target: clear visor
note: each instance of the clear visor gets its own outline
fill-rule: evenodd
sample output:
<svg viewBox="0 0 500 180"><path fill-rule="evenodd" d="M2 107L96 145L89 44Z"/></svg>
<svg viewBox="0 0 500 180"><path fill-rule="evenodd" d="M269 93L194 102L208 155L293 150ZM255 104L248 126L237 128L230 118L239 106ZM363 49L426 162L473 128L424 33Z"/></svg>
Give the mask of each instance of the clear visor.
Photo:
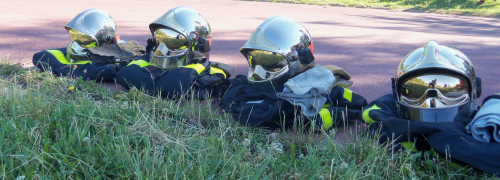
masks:
<svg viewBox="0 0 500 180"><path fill-rule="evenodd" d="M401 102L412 107L429 108L443 108L463 104L470 101L470 87L466 78L459 76L436 74L427 74L410 79L403 83L399 89Z"/></svg>
<svg viewBox="0 0 500 180"><path fill-rule="evenodd" d="M173 69L179 67L184 66L184 64L186 56L178 57L163 57L151 56L150 59L150 63L155 65L163 69Z"/></svg>
<svg viewBox="0 0 500 180"><path fill-rule="evenodd" d="M173 30L166 28L159 28L154 31L154 37L156 41L156 49L153 55L157 57L169 57L174 56L185 55L188 50L189 43L186 37L183 35Z"/></svg>
<svg viewBox="0 0 500 180"><path fill-rule="evenodd" d="M278 76L285 73L289 71L288 62L286 57L280 54L272 52L261 50L250 50L247 54L247 59L250 66L248 76L249 79L256 81L268 80Z"/></svg>
<svg viewBox="0 0 500 180"><path fill-rule="evenodd" d="M87 48L85 48L81 47L78 43L74 42L70 42L68 46L67 47L67 52L70 54L71 60L75 62L80 61L86 61L90 59L90 57L86 54L88 53L83 51Z"/></svg>

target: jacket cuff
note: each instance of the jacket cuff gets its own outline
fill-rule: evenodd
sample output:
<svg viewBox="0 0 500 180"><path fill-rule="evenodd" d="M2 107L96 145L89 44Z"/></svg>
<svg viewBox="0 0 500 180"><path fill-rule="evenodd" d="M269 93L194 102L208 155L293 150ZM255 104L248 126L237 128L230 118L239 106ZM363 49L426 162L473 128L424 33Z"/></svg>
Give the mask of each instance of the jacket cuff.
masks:
<svg viewBox="0 0 500 180"><path fill-rule="evenodd" d="M482 105L484 105L488 100L493 99L500 99L500 93L496 93L498 94L494 94L489 96L484 99Z"/></svg>

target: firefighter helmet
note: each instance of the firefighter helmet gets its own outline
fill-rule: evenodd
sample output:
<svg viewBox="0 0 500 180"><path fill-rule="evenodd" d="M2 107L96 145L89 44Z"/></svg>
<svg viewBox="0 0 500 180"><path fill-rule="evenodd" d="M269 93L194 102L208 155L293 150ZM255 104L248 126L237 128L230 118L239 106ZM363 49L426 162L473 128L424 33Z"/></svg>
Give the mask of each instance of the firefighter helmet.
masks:
<svg viewBox="0 0 500 180"><path fill-rule="evenodd" d="M150 51L151 63L155 64L164 69L170 69L207 60L212 39L211 28L207 20L194 9L186 6L182 6L171 9L162 16L150 24L149 27L153 37L153 46Z"/></svg>
<svg viewBox="0 0 500 180"><path fill-rule="evenodd" d="M417 49L409 53L400 64L395 78L393 78L393 93L398 102L400 116L407 119L419 121L434 122L456 122L455 116L459 114L462 116L470 117L476 108L476 99L480 96L481 90L481 79L477 77L473 64L462 52L456 49L440 45L435 41L431 41L425 46Z"/></svg>
<svg viewBox="0 0 500 180"><path fill-rule="evenodd" d="M98 47L104 45L118 43L119 41L119 36L117 24L115 22L107 12L103 10L94 8L95 9L89 9L79 14L71 21L65 25L65 27L69 34L71 39L71 41L67 47L67 51L73 61L82 61L90 59L85 49Z"/></svg>
<svg viewBox="0 0 500 180"><path fill-rule="evenodd" d="M307 65L313 63L314 59L312 56L314 49L313 41L311 36L305 27L291 18L286 16L276 16L268 19L258 26L249 39L243 46L240 51L246 58L249 64L248 79L252 87L259 91L281 92L283 89L283 84L289 79L300 72L298 64ZM307 51L311 58L305 58L299 55Z"/></svg>

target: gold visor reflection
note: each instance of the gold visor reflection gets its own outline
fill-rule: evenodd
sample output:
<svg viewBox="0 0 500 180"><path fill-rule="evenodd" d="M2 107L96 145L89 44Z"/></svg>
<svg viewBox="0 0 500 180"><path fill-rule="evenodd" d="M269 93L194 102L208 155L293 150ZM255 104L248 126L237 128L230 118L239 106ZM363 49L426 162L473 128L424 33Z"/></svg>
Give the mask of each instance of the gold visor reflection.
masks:
<svg viewBox="0 0 500 180"><path fill-rule="evenodd" d="M75 42L80 46L84 48L94 48L98 46L98 45L95 39L89 35L82 33L77 30L73 29L69 29L68 31L72 42Z"/></svg>
<svg viewBox="0 0 500 180"><path fill-rule="evenodd" d="M265 70L271 72L277 72L284 68L284 67L288 65L288 61L286 57L280 54L279 54L272 52L261 50L250 50L247 55L247 59L249 62L250 67L255 70L257 66L257 65L264 69Z"/></svg>
<svg viewBox="0 0 500 180"><path fill-rule="evenodd" d="M173 51L179 51L183 50L187 48L189 44L187 38L181 34L173 30L164 28L160 28L155 30L155 39L158 47L160 44L164 44L168 50ZM163 48L162 51L166 51Z"/></svg>

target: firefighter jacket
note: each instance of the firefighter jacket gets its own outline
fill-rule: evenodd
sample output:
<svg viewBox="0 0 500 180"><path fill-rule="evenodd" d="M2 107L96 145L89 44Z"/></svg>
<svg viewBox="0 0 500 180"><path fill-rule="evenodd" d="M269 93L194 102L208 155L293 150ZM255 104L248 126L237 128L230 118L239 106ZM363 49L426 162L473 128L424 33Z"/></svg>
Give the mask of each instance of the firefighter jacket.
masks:
<svg viewBox="0 0 500 180"><path fill-rule="evenodd" d="M430 122L412 121L400 118L399 119L396 100L392 94L388 94L368 104L362 114L362 118L366 123L370 124L368 132L380 132L379 143L384 143L393 141L395 146L413 150L413 152L426 151L434 152L441 157L451 157L451 161L468 164L487 173L500 175L500 143L486 143L478 141L470 135L466 133L465 124L453 122Z"/></svg>
<svg viewBox="0 0 500 180"><path fill-rule="evenodd" d="M301 117L311 123L326 130L335 125L346 120L359 119L361 113L362 107L367 104L366 99L348 89L335 86L329 94L327 102L316 116L310 117L303 116L298 106L295 106L283 99L278 98L275 93L270 93L256 92L248 83L247 77L243 75L239 75L235 78L227 79L219 87L218 93L220 97L219 105L223 110L232 115L232 117L242 125L266 127L272 129L282 127L286 127L293 124L295 120Z"/></svg>
<svg viewBox="0 0 500 180"><path fill-rule="evenodd" d="M177 98L182 95L194 95L187 98L193 97L197 99L203 99L210 97L213 88L222 82L226 78L230 77L234 71L233 67L221 63L206 61L202 63L191 64L184 66L168 70L164 70L149 62L149 55L146 54L131 61L128 65L121 68L116 77L116 82L127 89L135 87L151 95L159 95L164 98Z"/></svg>
<svg viewBox="0 0 500 180"><path fill-rule="evenodd" d="M61 76L68 76L76 78L81 77L85 80L95 80L101 82L112 82L115 76L121 65L117 63L104 63L94 63L91 61L85 61L71 62L71 59L65 48L61 48L57 49L54 49L42 51L34 54L33 59L33 64L37 67L42 71L51 71L53 74Z"/></svg>

